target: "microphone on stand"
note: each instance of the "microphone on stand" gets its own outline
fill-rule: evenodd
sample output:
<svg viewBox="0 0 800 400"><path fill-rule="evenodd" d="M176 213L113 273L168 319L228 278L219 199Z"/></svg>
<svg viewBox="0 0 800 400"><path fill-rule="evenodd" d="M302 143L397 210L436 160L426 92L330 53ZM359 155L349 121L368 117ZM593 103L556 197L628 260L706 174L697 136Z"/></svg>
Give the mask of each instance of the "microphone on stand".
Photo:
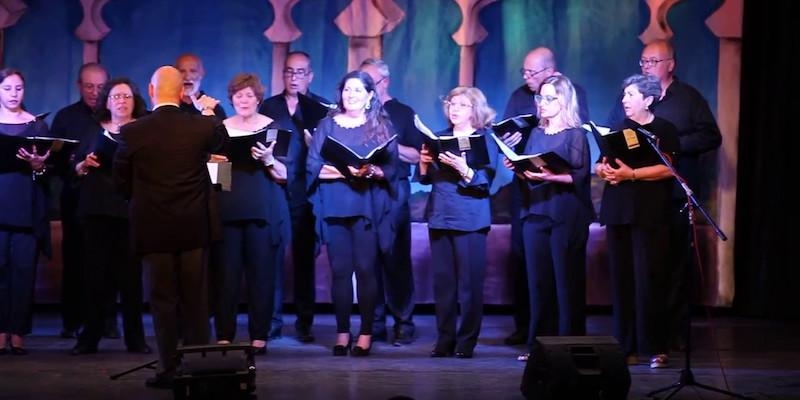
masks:
<svg viewBox="0 0 800 400"><path fill-rule="evenodd" d="M648 130L641 127L636 127L635 129L639 132L645 136L651 141L657 141L658 137L654 134Z"/></svg>

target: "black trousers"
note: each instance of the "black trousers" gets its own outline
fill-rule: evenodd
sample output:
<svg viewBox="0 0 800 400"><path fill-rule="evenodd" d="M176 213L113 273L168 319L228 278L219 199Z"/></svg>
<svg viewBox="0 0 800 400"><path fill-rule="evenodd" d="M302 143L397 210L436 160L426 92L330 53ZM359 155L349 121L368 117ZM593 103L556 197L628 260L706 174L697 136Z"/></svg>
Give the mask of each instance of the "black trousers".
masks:
<svg viewBox="0 0 800 400"><path fill-rule="evenodd" d="M69 186L63 188L60 200L60 210L62 234L62 244L61 248L62 254L61 296L60 300L61 304L62 326L63 330L71 332L79 330L84 322L84 271L83 255L84 251L83 240L83 234L80 221L76 211L78 199L77 189Z"/></svg>
<svg viewBox="0 0 800 400"><path fill-rule="evenodd" d="M413 335L415 326L413 320L414 299L413 297L415 289L411 257L411 221L408 200L410 193L410 185L408 180L401 180L398 186L398 198L392 211L396 235L394 245L390 253L380 254L376 273L378 285L378 297L373 328L376 333L381 333L385 330L387 312L391 315L394 321L394 329L396 334L401 331L407 335Z"/></svg>
<svg viewBox="0 0 800 400"><path fill-rule="evenodd" d="M292 234L291 247L294 272L294 301L296 316L295 327L299 330L309 330L313 323L316 299L316 276L315 272L316 252L315 217L309 203L291 205L291 214Z"/></svg>
<svg viewBox="0 0 800 400"><path fill-rule="evenodd" d="M429 229L433 274L433 286L437 331L437 348L447 349L455 347L459 351L469 352L476 346L482 323L483 307L483 291L486 272L486 251L488 230L468 232L434 229ZM461 322L457 323L460 312Z"/></svg>
<svg viewBox="0 0 800 400"><path fill-rule="evenodd" d="M119 288L125 345L129 348L140 347L146 343L142 319L143 309L143 286L141 262L130 253L129 224L127 219L104 216L92 216L84 219L83 223L84 245L84 305L85 325L79 337L79 344L96 347L103 334L108 316L109 299L115 299Z"/></svg>
<svg viewBox="0 0 800 400"><path fill-rule="evenodd" d="M373 331L373 324L375 305L377 301L377 288L376 267L378 252L378 240L374 225L369 221L361 217L352 217L348 218L327 218L329 238L327 249L332 272L332 288L331 292L338 333L350 333L350 318L353 301L353 291L352 278L354 271L356 275L358 308L361 318L360 335L371 335Z"/></svg>
<svg viewBox="0 0 800 400"><path fill-rule="evenodd" d="M276 270L283 267L283 257L285 253L283 243L273 243L270 225L262 221L236 221L223 224L225 263L220 277L217 307L215 318L217 339L232 341L236 338L237 315L243 276L245 281L248 316L248 331L250 340L267 340L272 318L276 280Z"/></svg>
<svg viewBox="0 0 800 400"><path fill-rule="evenodd" d="M0 226L0 333L8 333L16 335L25 335L30 333L32 328L32 310L38 253L37 239L31 230Z"/></svg>
<svg viewBox="0 0 800 400"><path fill-rule="evenodd" d="M143 255L143 265L150 274L150 303L160 362L160 374L173 374L177 365L176 357L179 340L184 345L203 345L209 342L209 330L207 251L204 247L190 250L170 253L153 253ZM180 338L178 331L180 321Z"/></svg>
<svg viewBox="0 0 800 400"><path fill-rule="evenodd" d="M663 287L664 269L669 228L663 225L640 226L636 225L610 225L606 227L612 292L612 300L616 337L626 355L639 354L653 355L667 352L664 313L665 304Z"/></svg>
<svg viewBox="0 0 800 400"><path fill-rule="evenodd" d="M667 343L675 347L680 347L685 341L686 328L688 323L690 305L695 293L691 291L690 279L699 279L696 257L694 251L692 230L686 212L680 212L686 201L674 201L673 206L669 237L669 260L665 270L666 275L663 281L665 286L667 330L669 334Z"/></svg>
<svg viewBox="0 0 800 400"><path fill-rule="evenodd" d="M512 315L515 328L515 332L527 337L529 332L530 318L530 301L525 251L525 244L523 238L523 221L518 217L521 206L521 190L516 175L509 186L510 196L509 212L512 217L510 223L511 239L511 278L513 283L512 304Z"/></svg>
<svg viewBox="0 0 800 400"><path fill-rule="evenodd" d="M556 222L547 216L530 215L524 220L523 229L527 267L528 286L530 290L530 324L528 344L532 345L535 336L546 335L579 336L585 335L586 272L586 243L588 239L588 225L568 222Z"/></svg>

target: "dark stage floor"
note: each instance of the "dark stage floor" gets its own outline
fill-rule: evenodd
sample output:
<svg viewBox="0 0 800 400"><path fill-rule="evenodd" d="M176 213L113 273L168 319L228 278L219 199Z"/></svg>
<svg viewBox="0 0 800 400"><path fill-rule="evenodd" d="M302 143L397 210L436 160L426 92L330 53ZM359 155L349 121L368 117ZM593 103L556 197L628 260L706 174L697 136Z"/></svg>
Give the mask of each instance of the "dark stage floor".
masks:
<svg viewBox="0 0 800 400"><path fill-rule="evenodd" d="M330 347L334 339L334 320L332 315L324 314L317 317L314 332L318 340L311 344L300 344L293 337L293 318L287 317L283 338L271 341L268 355L257 357L257 399L385 399L402 395L418 400L435 399L524 399L519 389L525 364L515 359L524 349L502 345L502 340L512 327L511 316L491 315L485 317L481 338L473 359L433 359L428 357L434 338L434 316L416 315L418 338L415 344L399 347L377 342L371 356L364 358L332 357ZM60 320L55 313L41 312L34 317L35 332L25 341L30 354L26 356L0 356L0 399L106 399L110 400L173 399L172 391L145 388L144 380L154 372L144 368L113 381L108 376L156 359L154 355L128 355L121 339L101 341L101 353L82 356L67 355L74 341L59 338ZM720 388L724 388L757 399L800 399L800 323L783 323L727 317L697 318L693 328L695 348L692 359L692 369L698 382ZM630 399L646 398L647 392L675 383L684 364L683 354L672 354L670 369L652 370L646 365L631 366ZM610 335L610 316L594 315L589 318L589 334L594 335ZM676 394L675 399L722 399L728 397L686 386ZM149 343L154 346L151 320L148 314L145 320ZM240 316L239 338L244 338L246 318ZM354 316L354 332L358 326Z"/></svg>

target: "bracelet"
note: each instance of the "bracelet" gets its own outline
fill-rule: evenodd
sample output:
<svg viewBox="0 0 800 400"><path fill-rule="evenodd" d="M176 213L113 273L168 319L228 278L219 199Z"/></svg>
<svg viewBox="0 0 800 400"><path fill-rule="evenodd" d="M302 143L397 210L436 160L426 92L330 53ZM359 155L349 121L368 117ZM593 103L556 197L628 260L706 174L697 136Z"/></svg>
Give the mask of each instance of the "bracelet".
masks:
<svg viewBox="0 0 800 400"><path fill-rule="evenodd" d="M373 177L375 174L375 168L373 165L369 165L368 168L368 172L365 176L364 174L364 178L369 179L373 178Z"/></svg>
<svg viewBox="0 0 800 400"><path fill-rule="evenodd" d="M636 181L637 177L636 179L636 169L632 169L632 176L631 180L634 181Z"/></svg>
<svg viewBox="0 0 800 400"><path fill-rule="evenodd" d="M470 179L469 175L470 175L471 168L468 167L466 171L464 173L460 173L461 177L465 180L469 180Z"/></svg>

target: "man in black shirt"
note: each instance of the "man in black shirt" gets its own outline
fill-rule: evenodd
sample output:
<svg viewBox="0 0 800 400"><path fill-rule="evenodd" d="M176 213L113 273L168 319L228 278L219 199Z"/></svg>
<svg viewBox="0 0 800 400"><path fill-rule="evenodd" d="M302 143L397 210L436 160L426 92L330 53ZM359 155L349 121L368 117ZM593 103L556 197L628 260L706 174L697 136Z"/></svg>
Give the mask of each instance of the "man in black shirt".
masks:
<svg viewBox="0 0 800 400"><path fill-rule="evenodd" d="M316 252L315 219L306 194L306 158L311 134L319 121L326 115L328 101L308 90L314 75L309 54L299 51L293 51L288 54L284 63L283 78L285 87L282 93L264 100L259 108L259 112L270 117L283 129L289 129L294 132L286 160L287 170L287 193L290 211L292 236L291 240L294 278L294 300L296 315L295 327L297 338L300 342L308 343L314 340L311 330L313 322L316 290L315 279L315 256ZM281 312L283 301L283 271L279 267L276 279L275 302L270 338L280 337L283 323Z"/></svg>
<svg viewBox="0 0 800 400"><path fill-rule="evenodd" d="M62 231L62 292L61 299L62 325L61 338L75 338L83 322L84 293L83 288L83 241L77 211L79 189L72 182L69 164L57 165L58 174L61 179L60 212ZM81 97L78 101L57 111L50 130L53 136L83 141L89 140L101 130L100 124L93 117L95 107L99 100L103 105L106 99L97 99L108 78L108 74L105 68L97 63L86 63L79 70L77 84ZM104 336L110 338L119 337L116 321L115 299L109 299L108 319Z"/></svg>
<svg viewBox="0 0 800 400"><path fill-rule="evenodd" d="M390 76L388 65L380 59L368 58L362 62L360 69L369 74L375 83L376 93L391 120L394 130L398 134L399 166L399 182L396 202L392 210L394 214L396 237L391 254L381 254L379 265L378 278L378 300L373 328L373 340L387 339L386 322L387 307L394 320L394 328L393 345L412 344L415 331L415 327L412 317L414 305L414 281L411 260L411 224L409 203L410 191L409 177L412 164L418 163L423 134L415 127L414 118L416 114L413 109L395 99L389 94Z"/></svg>

